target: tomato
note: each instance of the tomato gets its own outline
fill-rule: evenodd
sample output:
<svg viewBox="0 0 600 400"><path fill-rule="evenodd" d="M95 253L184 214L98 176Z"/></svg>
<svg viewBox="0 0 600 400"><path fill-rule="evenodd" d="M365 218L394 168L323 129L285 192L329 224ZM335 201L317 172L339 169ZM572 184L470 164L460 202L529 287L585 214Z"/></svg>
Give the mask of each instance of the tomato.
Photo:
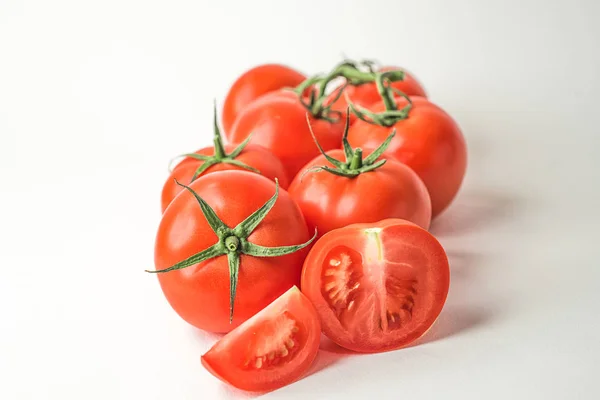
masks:
<svg viewBox="0 0 600 400"><path fill-rule="evenodd" d="M313 142L307 120L307 110L294 92L282 90L264 96L256 100L242 110L238 116L230 132L230 139L232 143L240 143L252 134L251 143L261 145L268 149L282 161L290 178L294 176L305 164L320 153ZM309 114L309 120L315 135L324 149L328 150L340 147L341 139L344 128L344 119L338 116L333 121Z"/></svg>
<svg viewBox="0 0 600 400"><path fill-rule="evenodd" d="M306 224L300 210L285 190L278 190L277 184L263 176L247 171L219 171L200 177L176 197L164 213L158 229L155 246L155 265L157 273L162 290L171 306L184 320L198 328L214 332L228 332L262 309L291 287L299 284L300 273L310 240Z"/></svg>
<svg viewBox="0 0 600 400"><path fill-rule="evenodd" d="M315 309L310 302L296 287L292 287L279 298L221 339L201 358L202 363L213 375L239 389L258 392L271 391L291 383L304 375L308 370L316 356L319 346L321 331L319 319Z"/></svg>
<svg viewBox="0 0 600 400"><path fill-rule="evenodd" d="M278 64L265 64L254 67L243 74L234 82L226 96L223 107L222 122L226 137L229 138L229 133L237 116L243 108L259 97L267 93L286 87L296 87L306 79L305 75L287 66Z"/></svg>
<svg viewBox="0 0 600 400"><path fill-rule="evenodd" d="M230 170L249 170L263 175L272 180L278 179L281 186L286 190L290 182L283 166L279 159L266 149L257 145L248 145L248 140L236 146L230 145L224 147L218 123L217 113L215 105L214 116L214 147L206 147L186 156L173 170L163 187L161 198L161 205L163 213L172 200L184 189L175 181L190 183L200 176L219 171Z"/></svg>
<svg viewBox="0 0 600 400"><path fill-rule="evenodd" d="M373 148L388 136L392 130L396 130L396 136L383 154L386 157L393 157L412 168L423 181L428 189L432 204L432 217L439 215L452 201L460 188L466 171L467 159L467 152L465 140L459 127L449 114L423 97L411 97L413 105L408 114L408 118L396 122L391 126L383 126L359 120L352 124L348 133L348 139L351 145L366 148ZM376 113L385 111L385 102L381 101L370 106L369 111ZM396 98L398 110L404 108L408 103L406 99Z"/></svg>
<svg viewBox="0 0 600 400"><path fill-rule="evenodd" d="M198 177L219 171L232 170L247 170L248 167L272 180L278 179L282 188L287 189L289 185L289 180L284 167L280 160L269 151L261 146L255 145L247 145L243 149L233 160L238 162L234 164L222 160L224 159L219 160L201 173ZM187 156L175 167L166 181L163 187L161 198L161 204L163 213L172 201L183 189L174 180L188 184L192 181L196 172L200 168L208 161L206 160L200 160ZM195 154L213 157L215 154L215 147L207 147L196 151ZM235 151L235 146L231 145L223 146L224 152L227 156Z"/></svg>
<svg viewBox="0 0 600 400"><path fill-rule="evenodd" d="M449 265L445 251L439 243L429 232L407 221L398 219L387 219L374 224L355 224L329 232L316 242L306 259L302 273L301 290L316 307L322 325L323 333L340 346L358 352L379 352L397 349L407 345L425 334L439 316L445 302L449 288Z"/></svg>
<svg viewBox="0 0 600 400"><path fill-rule="evenodd" d="M356 85L349 85L343 90L343 94L333 103L333 109L340 111L345 111L348 106L347 97L355 105L369 109L371 105L381 101L381 96L379 93L375 82ZM392 82L391 87L401 91L405 94L411 96L418 96L427 97L426 91L416 78L408 72L404 70L404 80ZM397 67L381 67L378 72L382 72L401 69ZM336 89L330 95L330 101L336 96ZM352 123L356 120L356 116L352 113L350 117Z"/></svg>
<svg viewBox="0 0 600 400"><path fill-rule="evenodd" d="M378 160L376 155L385 149L385 142L373 154L363 160L361 149L351 149L348 144L346 152L341 150L331 150L309 162L290 184L289 192L302 210L310 229L317 228L319 235L350 224L362 222L375 222L388 218L401 218L409 220L427 229L431 219L431 203L426 187L418 176L408 167L394 159Z"/></svg>

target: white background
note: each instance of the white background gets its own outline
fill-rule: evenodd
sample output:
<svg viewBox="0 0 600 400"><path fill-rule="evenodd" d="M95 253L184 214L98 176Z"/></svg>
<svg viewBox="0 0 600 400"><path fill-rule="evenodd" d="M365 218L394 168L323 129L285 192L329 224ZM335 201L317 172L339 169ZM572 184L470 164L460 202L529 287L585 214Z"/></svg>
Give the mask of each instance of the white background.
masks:
<svg viewBox="0 0 600 400"><path fill-rule="evenodd" d="M432 100L450 112L463 128L469 147L469 171L459 198L432 227L451 258L452 280L448 301L437 324L420 345L395 352L365 356L337 354L326 343L309 377L263 397L267 399L599 399L600 331L600 161L600 37L598 1L393 1L97 1L30 1L0 0L0 341L0 399L228 399L246 396L220 383L201 367L199 357L217 338L188 327L168 306L154 277L142 271L153 266L153 242L160 215L159 197L170 157L210 143L213 97L221 102L231 82L246 69L263 62L284 62L306 73L325 72L344 57L371 58L410 69L424 83Z"/></svg>

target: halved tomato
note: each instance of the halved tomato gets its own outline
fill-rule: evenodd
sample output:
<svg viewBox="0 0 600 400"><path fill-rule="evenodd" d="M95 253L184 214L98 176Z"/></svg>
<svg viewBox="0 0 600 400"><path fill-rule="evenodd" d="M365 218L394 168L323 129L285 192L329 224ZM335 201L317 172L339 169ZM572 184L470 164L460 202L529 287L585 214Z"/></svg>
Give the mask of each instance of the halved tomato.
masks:
<svg viewBox="0 0 600 400"><path fill-rule="evenodd" d="M295 285L269 305L226 335L201 357L202 363L213 375L239 389L257 392L271 391L296 381L306 373L314 360L319 347L321 330L318 316L315 308Z"/></svg>
<svg viewBox="0 0 600 400"><path fill-rule="evenodd" d="M439 242L426 230L410 222L399 219L387 219L374 224L355 224L328 232L313 247L304 263L301 286L303 292L315 306L321 321L323 333L340 346L359 352L378 352L392 350L403 347L422 336L434 323L441 311L446 299L449 287L449 266L446 254Z"/></svg>

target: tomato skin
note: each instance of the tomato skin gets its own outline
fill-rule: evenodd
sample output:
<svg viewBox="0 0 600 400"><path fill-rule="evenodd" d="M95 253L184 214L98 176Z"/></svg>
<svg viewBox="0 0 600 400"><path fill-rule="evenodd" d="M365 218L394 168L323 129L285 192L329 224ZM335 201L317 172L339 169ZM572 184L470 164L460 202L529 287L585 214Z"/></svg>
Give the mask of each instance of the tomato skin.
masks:
<svg viewBox="0 0 600 400"><path fill-rule="evenodd" d="M411 97L413 106L407 119L399 121L391 127L384 127L357 120L350 128L348 134L348 140L352 146L367 148L373 148L377 146L395 129L396 135L384 153L384 157L393 157L412 168L427 186L432 201L432 219L440 214L453 200L460 188L466 171L467 161L467 152L466 143L459 127L449 114L423 97ZM382 101L372 105L369 110L377 113L386 110ZM396 99L399 109L407 104L406 99Z"/></svg>
<svg viewBox="0 0 600 400"><path fill-rule="evenodd" d="M408 221L397 219L387 219L374 224L355 224L326 233L312 248L304 263L301 284L302 291L314 304L321 321L323 333L340 346L358 352L371 353L395 350L406 346L425 334L437 319L445 303L449 289L450 277L448 259L442 246L429 232ZM356 263L351 263L341 276L360 277L347 279L348 285L340 292L337 287L327 293L327 280L335 275L325 268L332 266L339 249L355 255ZM403 316L404 320L391 320L387 313L395 300L397 309ZM336 296L340 293L346 294L347 303L333 303L327 296ZM401 277L408 274L412 277L417 277L416 283L403 287ZM413 304L406 307L407 298ZM383 317L387 323L384 330Z"/></svg>
<svg viewBox="0 0 600 400"><path fill-rule="evenodd" d="M289 185L289 180L283 165L280 160L269 151L261 146L253 145L247 145L241 153L235 159L241 162L260 171L260 174L274 181L277 178L281 187L286 190ZM177 164L164 184L161 195L161 207L163 213L175 197L184 189L175 182L175 179L186 185L190 183L196 171L204 162L190 157L186 157L178 164ZM227 163L217 163L206 170L199 176L203 176L217 171L236 170L241 170L246 171L246 169ZM212 156L216 153L213 147L207 147L194 152L197 154ZM231 153L236 148L232 144L224 147L227 154Z"/></svg>
<svg viewBox="0 0 600 400"><path fill-rule="evenodd" d="M300 102L296 94L290 91L282 90L261 97L246 107L238 116L231 130L229 139L235 144L240 143L251 134L253 135L250 143L257 144L267 148L281 160L286 168L289 178L293 177L305 164L318 155L319 151L311 135L306 116L308 111ZM345 123L343 116L333 123L309 116L310 124L317 140L325 151L340 147Z"/></svg>
<svg viewBox="0 0 600 400"><path fill-rule="evenodd" d="M233 84L229 90L224 102L222 116L222 122L226 138L229 138L229 133L237 116L243 108L256 99L265 94L286 87L296 87L306 79L305 75L287 66L279 64L264 64L252 68L241 75Z"/></svg>
<svg viewBox="0 0 600 400"><path fill-rule="evenodd" d="M208 352L201 357L202 364L212 374L223 381L241 390L260 392L272 391L291 383L302 377L309 369L316 356L319 347L321 331L319 319L314 307L306 297L295 287L294 286L276 300L216 343ZM253 353L262 333L267 342L276 340L268 333L283 334L280 330L286 327L269 332L267 324L276 324L275 319L294 322L298 331L295 335L294 347L285 351L296 351L287 359L278 360L278 365L253 369L254 365L244 367L245 363L252 360Z"/></svg>
<svg viewBox="0 0 600 400"><path fill-rule="evenodd" d="M307 164L291 183L289 192L301 209L304 215L310 230L316 227L320 236L332 230L356 223L376 222L388 218L401 218L409 220L428 230L431 218L431 206L428 192L420 178L408 167L392 159L373 171L363 173L353 178L340 176L324 171L310 171L313 167L324 166L334 167L322 154ZM340 150L333 150L326 153L339 161L345 161L344 151Z"/></svg>
<svg viewBox="0 0 600 400"><path fill-rule="evenodd" d="M372 104L380 102L381 98L375 83L366 83L358 86L348 85L344 90L344 92L333 105L333 109L340 111L346 111L348 104L346 95L354 105L369 109ZM409 96L416 96L427 97L427 93L418 80L410 72L405 71L404 80L393 82L391 86ZM402 68L389 66L378 69L382 72L386 71L402 69ZM358 117L351 113L349 118L352 124ZM329 97L332 101L336 94L335 89Z"/></svg>
<svg viewBox="0 0 600 400"><path fill-rule="evenodd" d="M298 284L303 261L308 247L288 255L261 258L241 254L241 260L233 321L229 323L229 272L226 255L220 256L183 269L157 274L163 292L172 307L182 318L195 327L213 332L228 332L259 311L291 287ZM187 191L177 196L166 210L160 223L155 244L155 270L165 269L217 243L217 237L208 224L195 198ZM233 228L259 208L275 193L275 183L263 176L247 171L219 171L200 177L189 186L211 206L226 225ZM310 237L306 224L300 210L285 190L280 189L279 197L269 214L248 237L248 241L261 246L274 247L305 243Z"/></svg>

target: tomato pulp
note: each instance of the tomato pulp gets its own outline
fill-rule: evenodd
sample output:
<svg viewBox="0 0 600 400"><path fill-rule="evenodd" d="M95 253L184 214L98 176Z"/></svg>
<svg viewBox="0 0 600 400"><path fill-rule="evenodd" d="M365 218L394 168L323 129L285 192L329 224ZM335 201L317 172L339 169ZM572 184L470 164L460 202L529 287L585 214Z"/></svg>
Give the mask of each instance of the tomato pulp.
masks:
<svg viewBox="0 0 600 400"><path fill-rule="evenodd" d="M293 287L268 306L217 342L208 352L201 357L202 364L214 375L223 381L243 390L260 392L273 390L293 382L306 373L311 365L318 351L321 332L319 320L313 305L297 288Z"/></svg>
<svg viewBox="0 0 600 400"><path fill-rule="evenodd" d="M305 261L302 276L302 291L315 306L320 318L324 334L342 347L359 352L381 352L400 348L421 337L434 323L441 311L446 299L449 287L449 269L448 260L444 250L437 240L425 230L407 221L396 219L389 219L373 224L355 224L327 233L314 245Z"/></svg>

